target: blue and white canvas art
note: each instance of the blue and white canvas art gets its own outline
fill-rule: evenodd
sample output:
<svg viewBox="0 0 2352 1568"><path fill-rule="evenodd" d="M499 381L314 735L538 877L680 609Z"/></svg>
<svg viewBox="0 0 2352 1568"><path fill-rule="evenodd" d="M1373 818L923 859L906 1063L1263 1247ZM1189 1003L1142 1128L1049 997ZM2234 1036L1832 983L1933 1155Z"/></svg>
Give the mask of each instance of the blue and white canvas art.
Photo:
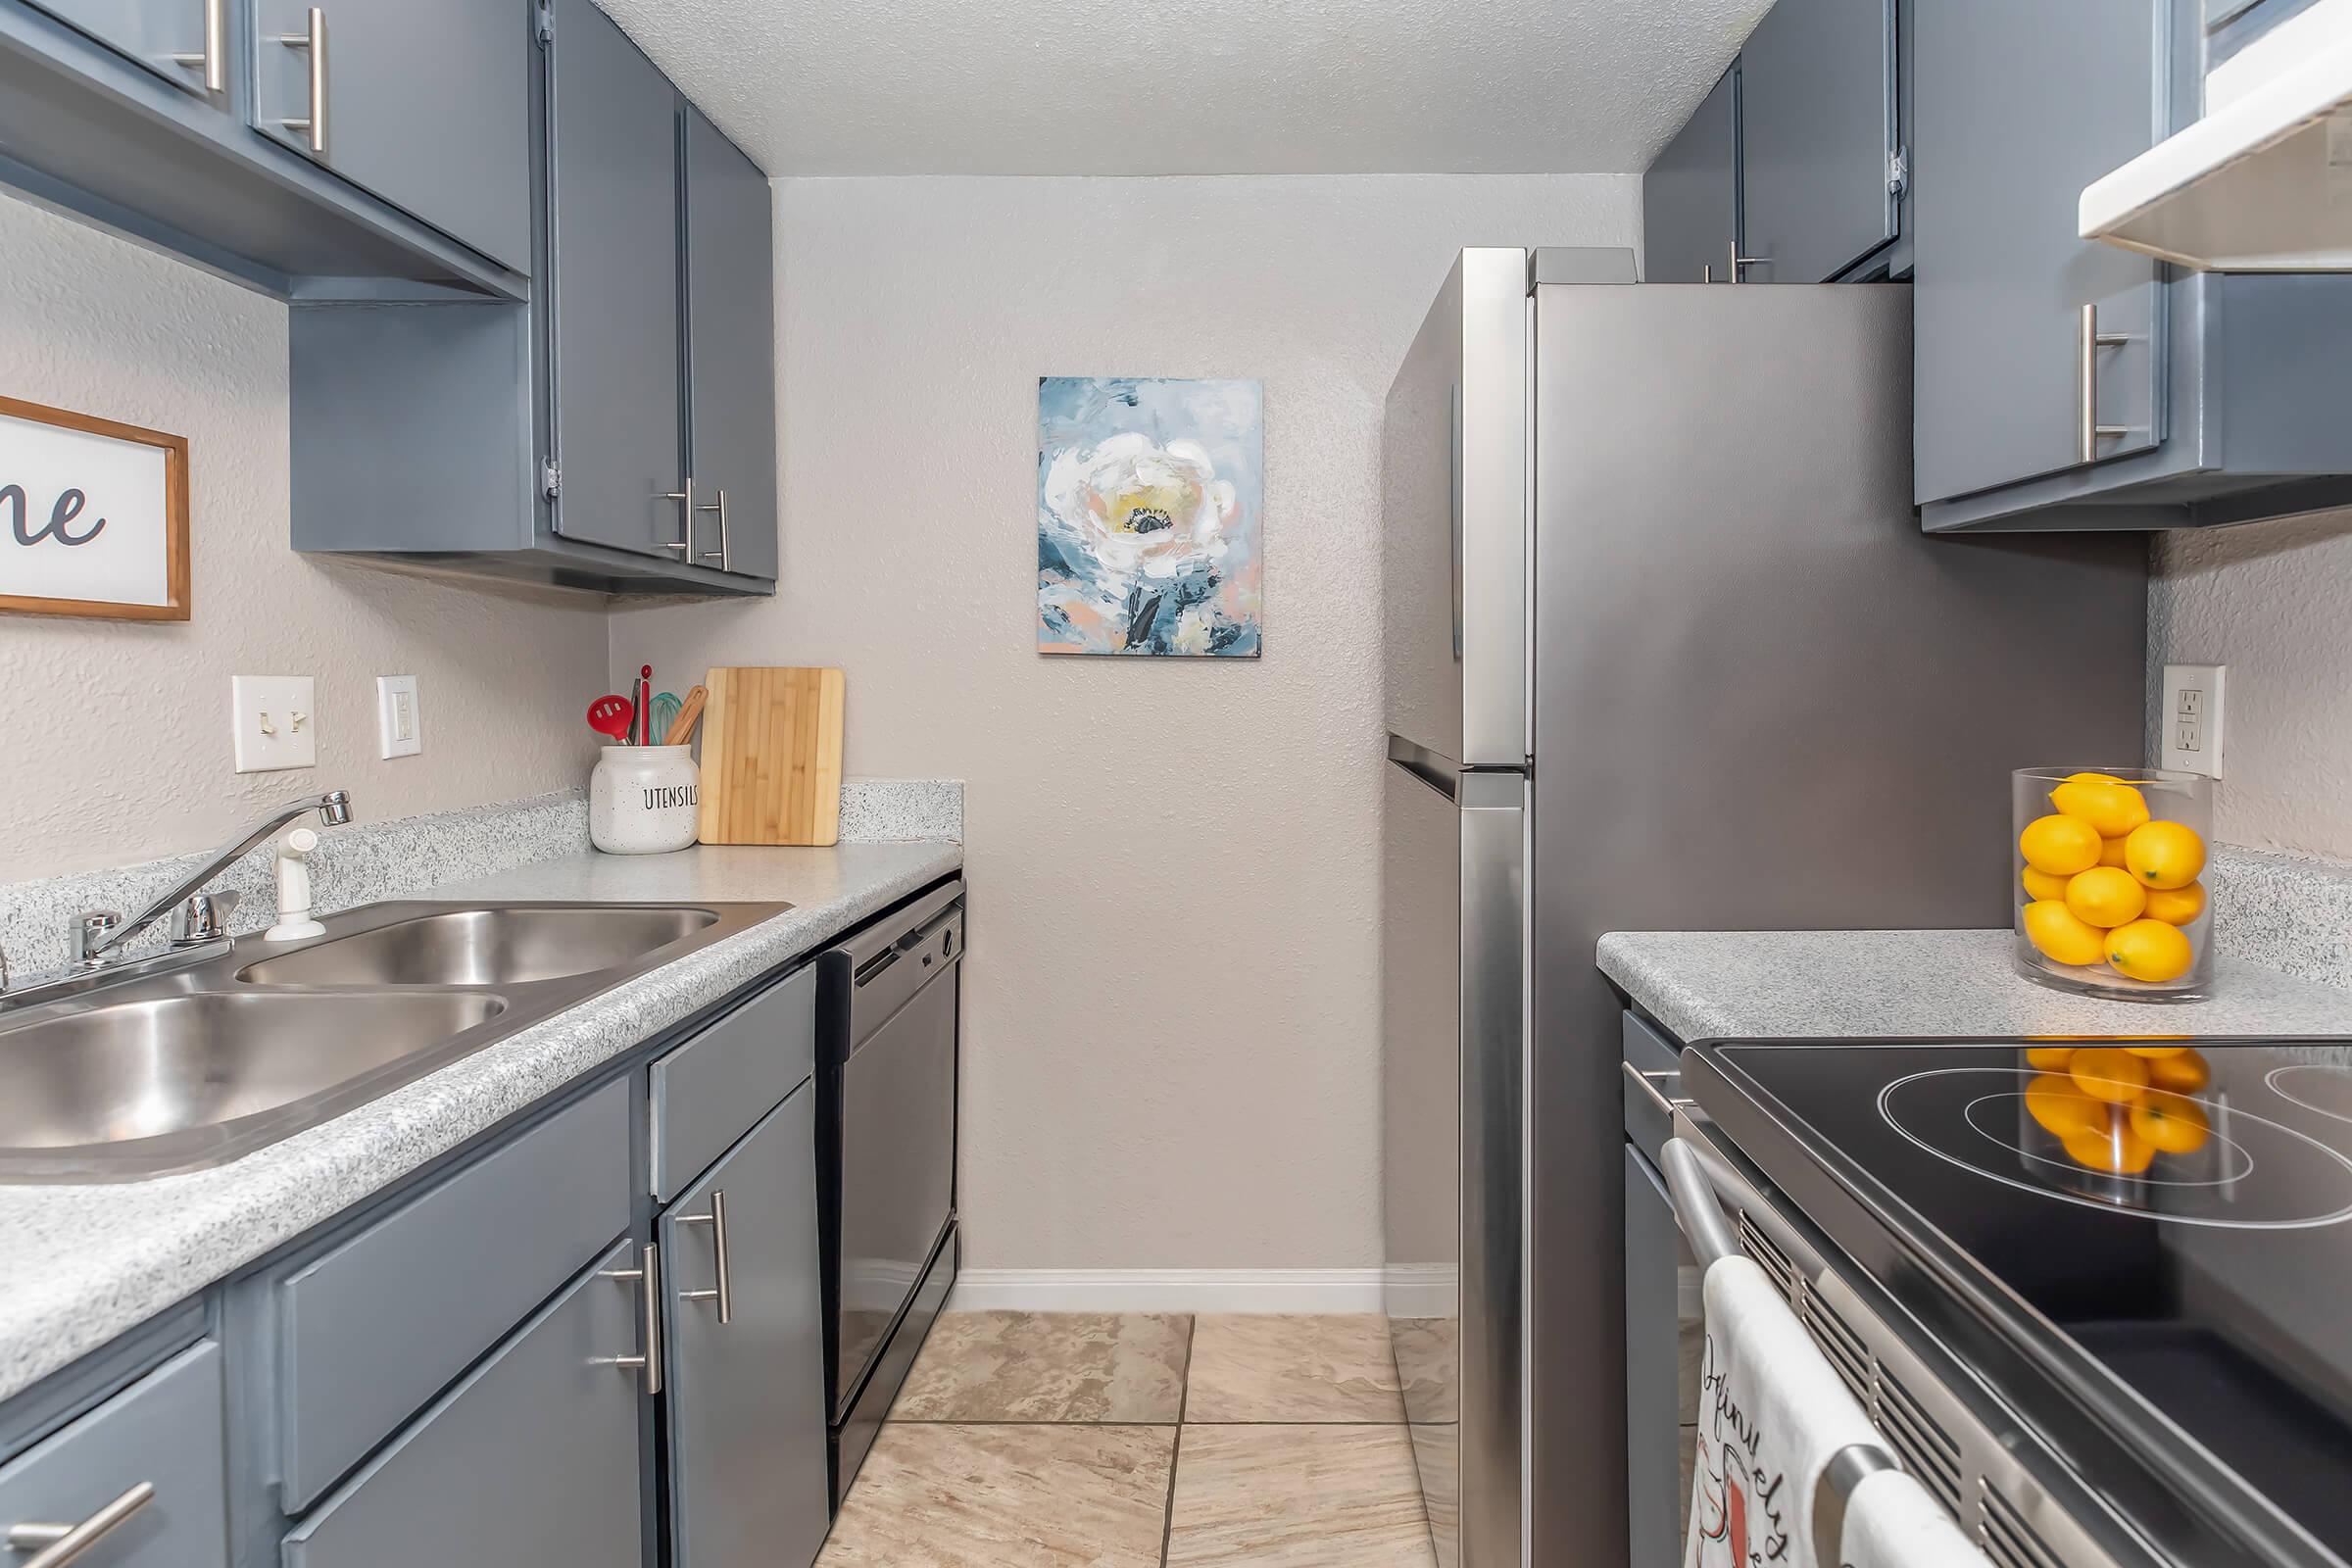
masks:
<svg viewBox="0 0 2352 1568"><path fill-rule="evenodd" d="M1042 377L1039 386L1039 650L1051 654L1255 658L1261 651L1262 387L1257 380Z"/></svg>

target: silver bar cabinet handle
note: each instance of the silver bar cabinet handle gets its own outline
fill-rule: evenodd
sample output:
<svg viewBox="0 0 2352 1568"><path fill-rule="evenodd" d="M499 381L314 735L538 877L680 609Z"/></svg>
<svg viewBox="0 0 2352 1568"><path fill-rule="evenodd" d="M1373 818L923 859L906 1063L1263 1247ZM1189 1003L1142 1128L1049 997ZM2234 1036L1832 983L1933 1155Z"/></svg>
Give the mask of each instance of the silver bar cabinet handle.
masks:
<svg viewBox="0 0 2352 1568"><path fill-rule="evenodd" d="M639 1268L599 1271L602 1278L640 1282L640 1298L644 1320L643 1354L601 1358L601 1363L642 1372L644 1393L658 1396L662 1389L659 1247L650 1243L643 1248Z"/></svg>
<svg viewBox="0 0 2352 1568"><path fill-rule="evenodd" d="M692 559L692 546L694 515L698 509L694 496L694 480L690 473L683 479L681 491L663 493L660 499L681 502L681 538L676 541L665 542L662 547L679 553L688 559Z"/></svg>
<svg viewBox="0 0 2352 1568"><path fill-rule="evenodd" d="M143 1480L77 1524L21 1523L7 1531L6 1542L11 1550L37 1552L20 1568L66 1568L78 1561L106 1536L136 1514L156 1496L155 1485Z"/></svg>
<svg viewBox="0 0 2352 1568"><path fill-rule="evenodd" d="M312 154L324 158L328 148L327 88L327 40L322 9L314 6L308 9L306 30L301 33L281 34L277 40L284 46L309 51L309 114L304 118L280 120L283 128L304 133Z"/></svg>
<svg viewBox="0 0 2352 1568"><path fill-rule="evenodd" d="M711 1207L708 1214L678 1216L677 1223L683 1225L709 1225L712 1228L715 1258L715 1286L711 1289L679 1292L681 1300L711 1300L715 1302L718 1323L723 1326L731 1323L731 1284L726 1202L723 1190L714 1188L711 1193Z"/></svg>
<svg viewBox="0 0 2352 1568"><path fill-rule="evenodd" d="M2097 304L2081 306L2078 336L2079 366L2078 409L2080 417L2080 462L2090 463L2097 460L2099 440L2129 435L2129 426L2100 424L2098 420L2097 351L2103 347L2116 347L2132 341L2129 334L2099 332L2097 324Z"/></svg>
<svg viewBox="0 0 2352 1568"><path fill-rule="evenodd" d="M202 72L206 91L217 94L226 91L226 0L204 0L203 50L194 53L180 52L170 56L173 63Z"/></svg>
<svg viewBox="0 0 2352 1568"><path fill-rule="evenodd" d="M717 492L716 504L700 506L697 511L716 513L720 537L718 552L703 552L701 560L718 559L722 570L731 570L731 550L728 514L727 490L722 486Z"/></svg>
<svg viewBox="0 0 2352 1568"><path fill-rule="evenodd" d="M1738 242L1736 238L1729 245L1730 271L1728 280L1735 283L1745 281L1740 269L1750 265L1769 265L1772 259L1768 256L1740 256Z"/></svg>

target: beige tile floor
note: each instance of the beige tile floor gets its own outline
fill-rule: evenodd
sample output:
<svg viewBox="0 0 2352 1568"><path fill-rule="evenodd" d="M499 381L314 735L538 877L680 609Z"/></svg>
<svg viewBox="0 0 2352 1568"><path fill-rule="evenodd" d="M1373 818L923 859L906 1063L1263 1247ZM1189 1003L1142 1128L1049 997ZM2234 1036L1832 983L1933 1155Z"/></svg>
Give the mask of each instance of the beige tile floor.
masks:
<svg viewBox="0 0 2352 1568"><path fill-rule="evenodd" d="M973 1313L941 1317L837 1518L818 1568L1433 1568L1434 1560L1385 1324L1379 1316Z"/></svg>

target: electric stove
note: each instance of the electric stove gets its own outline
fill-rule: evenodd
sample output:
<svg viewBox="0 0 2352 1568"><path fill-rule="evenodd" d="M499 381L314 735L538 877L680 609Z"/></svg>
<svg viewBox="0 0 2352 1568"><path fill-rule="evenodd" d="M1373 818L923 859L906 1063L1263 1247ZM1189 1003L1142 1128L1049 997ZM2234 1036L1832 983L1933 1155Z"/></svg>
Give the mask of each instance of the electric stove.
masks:
<svg viewBox="0 0 2352 1568"><path fill-rule="evenodd" d="M1980 1379L2028 1433L2151 1543L2159 1562L2326 1565L2352 1563L2352 1042L2152 1039L2123 1041L1717 1042L1686 1053L1683 1079L1709 1127Z"/></svg>

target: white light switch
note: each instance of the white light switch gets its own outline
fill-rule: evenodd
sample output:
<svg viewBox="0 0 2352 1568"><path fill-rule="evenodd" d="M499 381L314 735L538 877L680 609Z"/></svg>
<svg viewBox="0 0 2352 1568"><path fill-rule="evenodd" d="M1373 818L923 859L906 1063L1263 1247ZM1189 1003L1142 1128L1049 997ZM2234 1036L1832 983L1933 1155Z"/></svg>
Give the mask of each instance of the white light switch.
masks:
<svg viewBox="0 0 2352 1568"><path fill-rule="evenodd" d="M235 772L246 773L316 766L318 719L312 676L241 676L232 677L232 741Z"/></svg>
<svg viewBox="0 0 2352 1568"><path fill-rule="evenodd" d="M380 756L385 759L416 755L421 751L421 715L417 678L413 675L379 675L376 679Z"/></svg>
<svg viewBox="0 0 2352 1568"><path fill-rule="evenodd" d="M2163 767L2197 773L2219 779L2222 775L2223 723L2226 665L2169 664L2164 668L2160 737Z"/></svg>

